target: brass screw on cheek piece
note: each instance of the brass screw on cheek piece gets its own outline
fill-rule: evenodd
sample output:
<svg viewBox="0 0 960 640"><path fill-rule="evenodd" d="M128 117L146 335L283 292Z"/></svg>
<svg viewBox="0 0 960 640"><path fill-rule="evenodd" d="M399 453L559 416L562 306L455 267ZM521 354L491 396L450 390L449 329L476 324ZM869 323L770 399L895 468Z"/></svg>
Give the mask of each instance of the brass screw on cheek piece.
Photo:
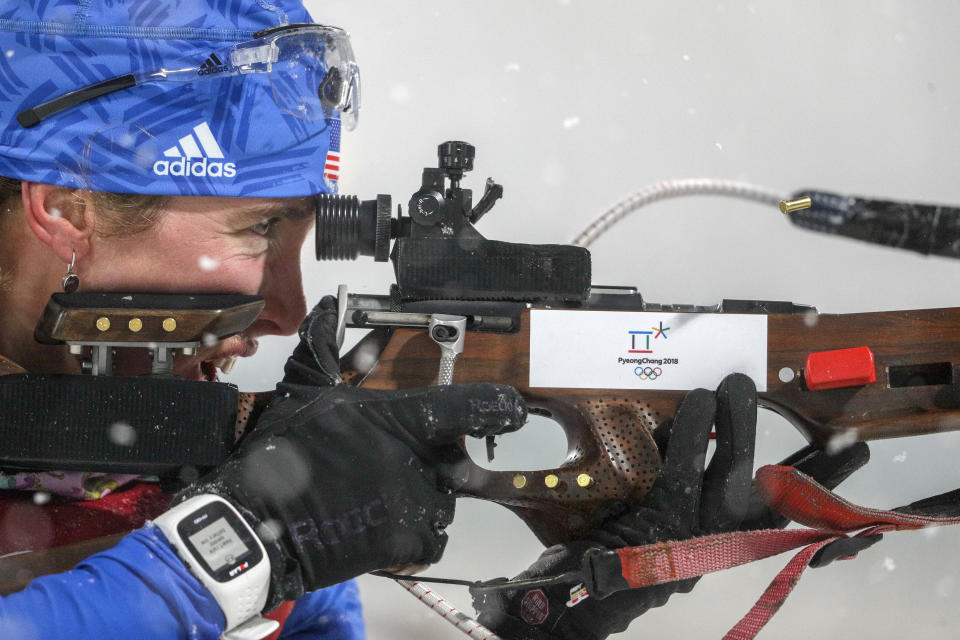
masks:
<svg viewBox="0 0 960 640"><path fill-rule="evenodd" d="M553 474L548 474L550 475L545 476L544 480L545 486L551 489L557 487L559 483L559 477Z"/></svg>
<svg viewBox="0 0 960 640"><path fill-rule="evenodd" d="M177 327L177 321L173 318L165 318L162 323L162 327L167 333L175 331Z"/></svg>
<svg viewBox="0 0 960 640"><path fill-rule="evenodd" d="M518 474L513 477L513 486L518 489L525 487L527 483L527 480L525 476L521 474Z"/></svg>
<svg viewBox="0 0 960 640"><path fill-rule="evenodd" d="M110 320L106 317L101 317L96 320L96 326L99 331L105 331L109 330L111 325Z"/></svg>
<svg viewBox="0 0 960 640"><path fill-rule="evenodd" d="M580 473L577 478L577 484L581 487L585 488L591 485L593 481L590 475L585 473Z"/></svg>
<svg viewBox="0 0 960 640"><path fill-rule="evenodd" d="M132 318L128 323L128 327L130 331L135 333L141 331L143 327L143 323L141 319L137 318Z"/></svg>

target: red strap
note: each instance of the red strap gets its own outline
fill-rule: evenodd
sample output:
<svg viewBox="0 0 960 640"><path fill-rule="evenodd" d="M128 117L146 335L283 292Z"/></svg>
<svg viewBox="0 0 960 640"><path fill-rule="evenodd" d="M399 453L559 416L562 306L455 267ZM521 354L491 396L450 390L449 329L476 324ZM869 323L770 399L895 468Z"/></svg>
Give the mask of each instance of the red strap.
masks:
<svg viewBox="0 0 960 640"><path fill-rule="evenodd" d="M696 577L773 556L800 547L838 538L838 533L803 529L784 530L778 529L742 531L698 537L680 541L669 541L643 546L618 549L624 577L632 589Z"/></svg>
<svg viewBox="0 0 960 640"><path fill-rule="evenodd" d="M814 528L849 532L871 527L881 527L885 530L909 530L960 523L960 517L946 518L905 514L894 511L880 510L862 507L843 499L827 489L808 476L791 467L768 465L757 470L756 487L767 504L790 519Z"/></svg>
<svg viewBox="0 0 960 640"><path fill-rule="evenodd" d="M773 580L749 612L724 636L724 640L752 640L779 609L785 601L798 581L801 575L817 551L839 537L835 536L820 541L805 548L795 555L786 566Z"/></svg>
<svg viewBox="0 0 960 640"><path fill-rule="evenodd" d="M895 530L909 530L960 523L960 517L947 518L913 515L861 507L841 498L796 469L784 466L765 466L757 471L756 485L767 504L796 522L812 527L808 529L743 531L699 537L681 541L671 541L618 550L623 575L631 587L642 587L694 577L747 563L800 547L804 547L774 579L748 614L725 636L723 640L752 640L783 603L818 550L833 541L858 531L857 536L865 536Z"/></svg>
<svg viewBox="0 0 960 640"><path fill-rule="evenodd" d="M291 613L295 605L295 601L286 601L268 613L263 614L263 617L275 620L280 623L280 627L270 635L261 640L277 640L283 630L285 622Z"/></svg>

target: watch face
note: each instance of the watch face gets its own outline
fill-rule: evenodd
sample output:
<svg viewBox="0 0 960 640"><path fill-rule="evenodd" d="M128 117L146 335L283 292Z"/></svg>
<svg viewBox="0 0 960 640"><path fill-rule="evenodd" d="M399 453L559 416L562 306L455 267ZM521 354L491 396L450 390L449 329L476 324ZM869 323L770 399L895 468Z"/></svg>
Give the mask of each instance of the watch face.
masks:
<svg viewBox="0 0 960 640"><path fill-rule="evenodd" d="M177 530L186 547L198 561L202 568L218 582L226 582L241 575L261 561L263 557L250 529L225 503L215 502L200 508L193 512L178 523Z"/></svg>
<svg viewBox="0 0 960 640"><path fill-rule="evenodd" d="M232 564L240 557L247 553L250 549L243 543L238 534L225 518L221 517L188 537L189 540L211 570L215 572L226 565Z"/></svg>

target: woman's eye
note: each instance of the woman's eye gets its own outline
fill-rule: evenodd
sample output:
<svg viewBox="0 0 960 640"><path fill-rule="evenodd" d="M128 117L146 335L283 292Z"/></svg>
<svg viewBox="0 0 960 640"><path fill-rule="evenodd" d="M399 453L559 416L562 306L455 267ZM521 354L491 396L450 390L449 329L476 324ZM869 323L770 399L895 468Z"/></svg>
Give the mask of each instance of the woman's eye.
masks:
<svg viewBox="0 0 960 640"><path fill-rule="evenodd" d="M250 227L250 231L258 235L265 236L271 231L279 220L278 218L269 218L271 219L266 219L255 225Z"/></svg>

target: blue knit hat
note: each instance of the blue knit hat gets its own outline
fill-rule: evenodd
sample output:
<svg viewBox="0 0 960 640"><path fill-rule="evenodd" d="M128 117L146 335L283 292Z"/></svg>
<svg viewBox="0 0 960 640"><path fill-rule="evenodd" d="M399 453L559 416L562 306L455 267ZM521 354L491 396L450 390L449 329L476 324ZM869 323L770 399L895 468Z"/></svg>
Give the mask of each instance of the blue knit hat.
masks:
<svg viewBox="0 0 960 640"><path fill-rule="evenodd" d="M298 118L278 107L268 76L262 73L205 79L199 82L146 84L117 91L70 108L27 129L17 121L17 114L61 95L118 76L175 68L185 60L202 63L213 52L253 38L255 32L287 24L313 22L299 0L33 0L0 10L0 175L43 183L118 193L263 197L292 197L335 192L339 175L340 115L311 120Z"/></svg>

